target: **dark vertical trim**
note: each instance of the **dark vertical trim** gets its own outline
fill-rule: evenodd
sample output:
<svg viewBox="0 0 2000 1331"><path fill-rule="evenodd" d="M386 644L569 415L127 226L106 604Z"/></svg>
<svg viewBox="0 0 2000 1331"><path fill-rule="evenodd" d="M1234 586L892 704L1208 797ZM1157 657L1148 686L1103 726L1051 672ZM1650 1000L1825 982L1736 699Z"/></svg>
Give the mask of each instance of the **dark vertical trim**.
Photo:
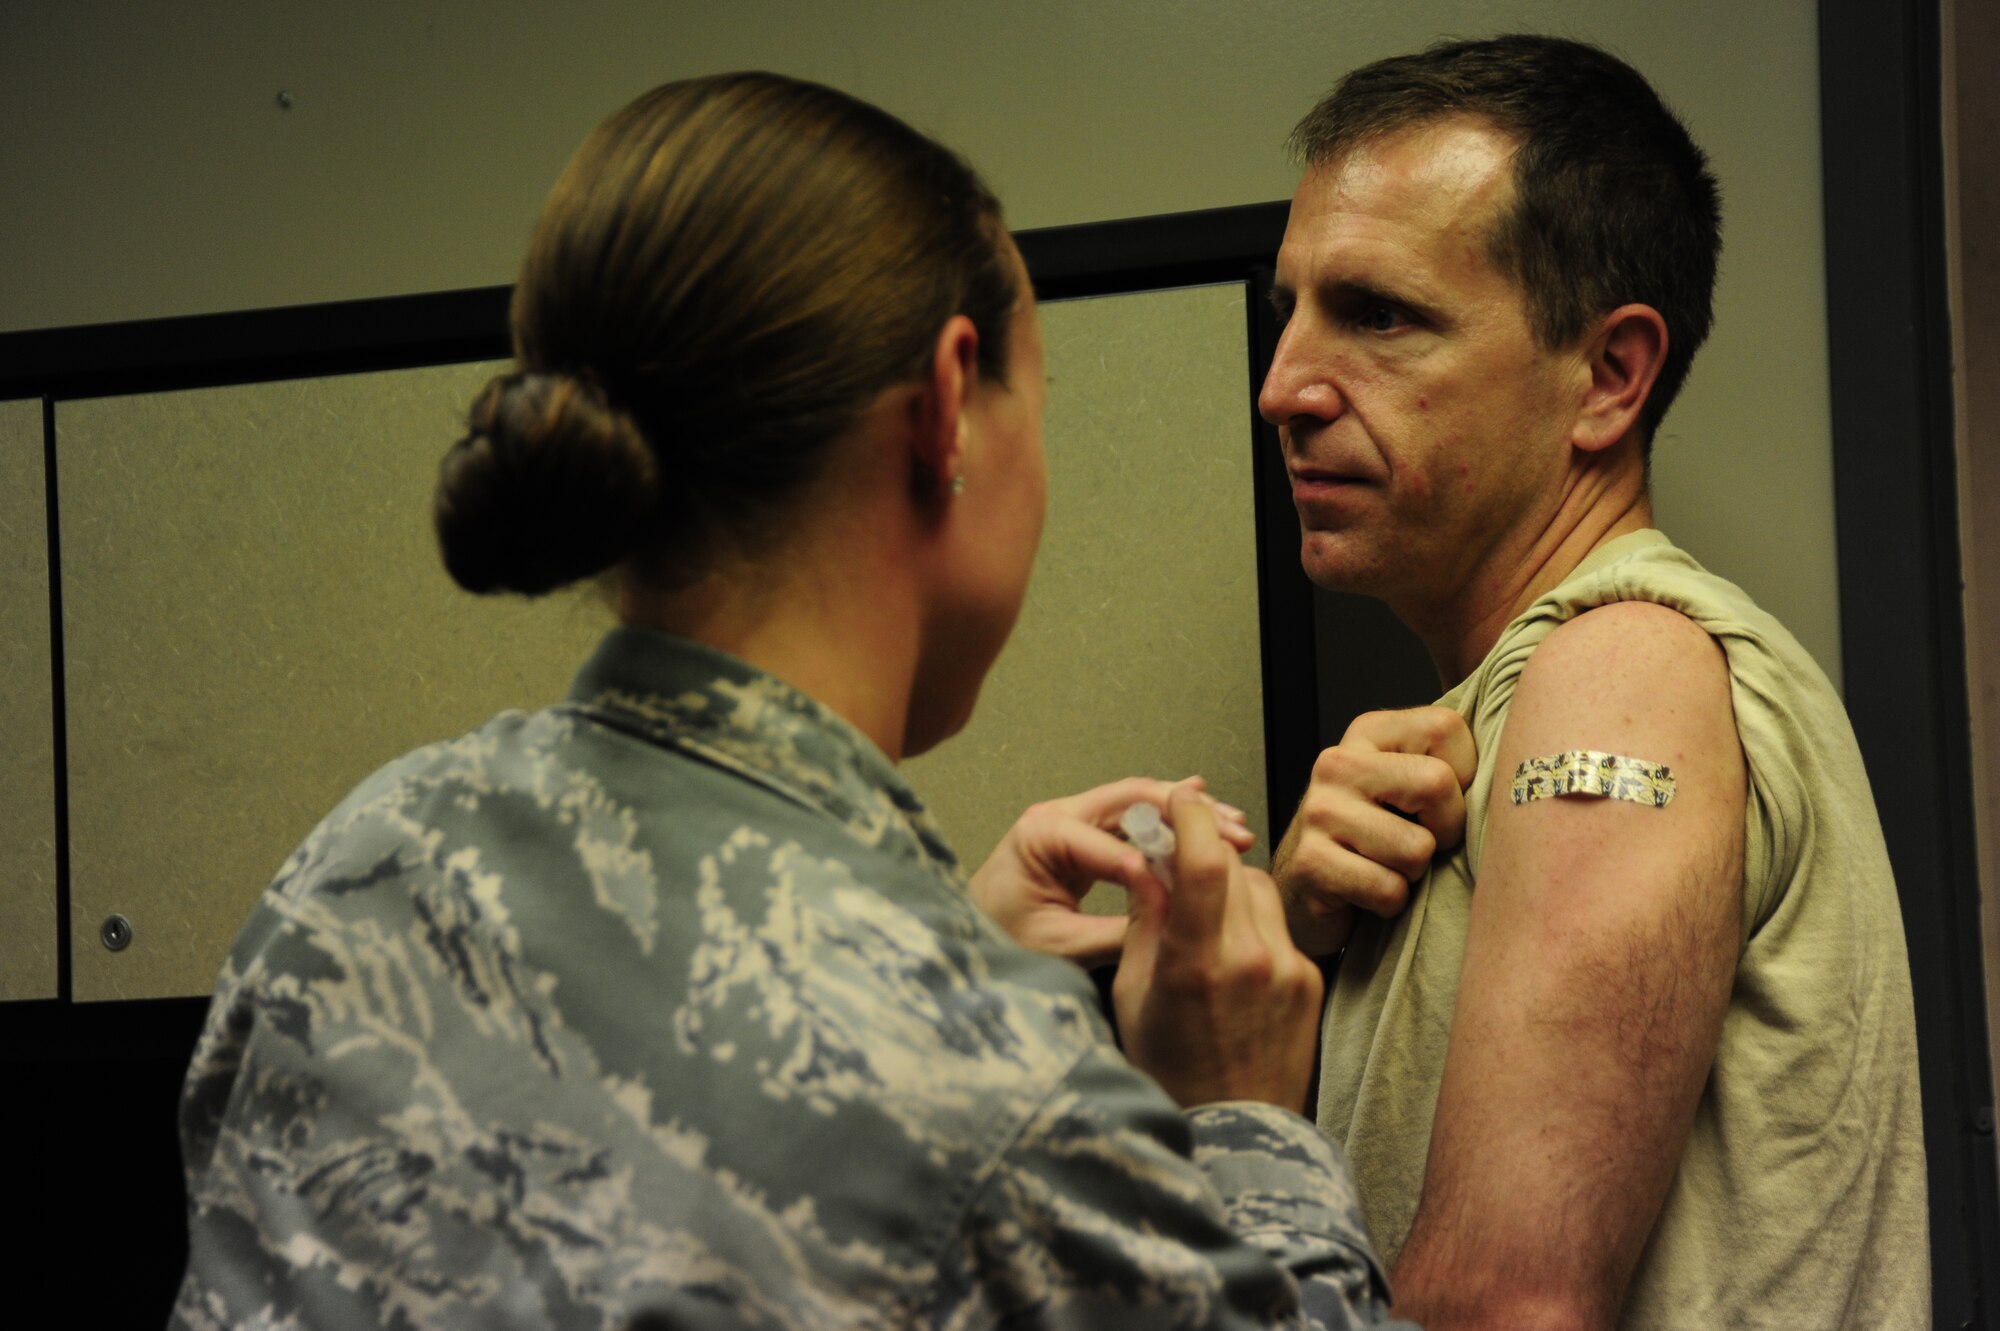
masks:
<svg viewBox="0 0 2000 1331"><path fill-rule="evenodd" d="M1274 851L1307 787L1320 746L1318 675L1311 586L1300 565L1298 525L1276 429L1261 417L1257 402L1276 349L1278 329L1270 295L1274 274L1269 263L1253 266L1246 293L1246 319L1249 353L1248 403L1251 431L1264 713L1269 847Z"/></svg>
<svg viewBox="0 0 2000 1331"><path fill-rule="evenodd" d="M57 465L57 427L55 398L46 395L41 399L44 454L48 598L50 621L50 682L52 706L52 769L54 824L57 984L57 1001L68 1004L72 998L69 810L68 805L65 670L61 572L60 516Z"/></svg>
<svg viewBox="0 0 2000 1331"><path fill-rule="evenodd" d="M1972 828L1970 732L1964 661L1945 239L1939 0L1820 0L1820 47L1830 377L1844 670L1848 708L1867 765L1896 875L1912 966L1929 1169L1934 1321L1940 1327L1985 1326L1985 1294L2000 1283L2000 1178L1996 1178L1976 858Z"/></svg>

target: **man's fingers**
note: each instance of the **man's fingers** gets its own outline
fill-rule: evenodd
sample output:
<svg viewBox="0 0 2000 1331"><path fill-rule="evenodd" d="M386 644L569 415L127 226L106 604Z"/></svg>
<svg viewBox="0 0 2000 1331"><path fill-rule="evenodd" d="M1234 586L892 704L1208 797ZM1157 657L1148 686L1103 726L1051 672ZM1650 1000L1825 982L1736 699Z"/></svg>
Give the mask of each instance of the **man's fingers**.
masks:
<svg viewBox="0 0 2000 1331"><path fill-rule="evenodd" d="M1310 917L1335 914L1346 904L1386 918L1395 916L1407 905L1412 878L1335 842L1316 840L1302 848L1289 867L1286 880L1297 903Z"/></svg>
<svg viewBox="0 0 2000 1331"><path fill-rule="evenodd" d="M1454 710L1443 708L1431 708L1444 715L1437 720L1440 729L1427 752L1432 756L1445 762L1453 771L1461 790L1468 788L1477 773L1477 745L1462 716Z"/></svg>
<svg viewBox="0 0 2000 1331"><path fill-rule="evenodd" d="M1470 784L1476 772L1476 745L1462 716L1454 710L1436 705L1418 708L1370 712L1356 717L1343 736L1342 745L1355 741L1381 751L1433 757L1443 762L1456 778L1461 789Z"/></svg>
<svg viewBox="0 0 2000 1331"><path fill-rule="evenodd" d="M1427 755L1344 746L1323 751L1314 766L1313 783L1319 787L1353 792L1369 803L1411 816L1439 843L1455 845L1463 830L1465 811L1463 791L1455 772L1444 760ZM1376 839L1384 844L1378 848L1394 852L1398 849L1389 824L1384 824ZM1344 811L1347 817L1365 818L1365 813ZM1405 838L1404 848L1415 848L1416 842ZM1432 849L1422 850L1427 861Z"/></svg>

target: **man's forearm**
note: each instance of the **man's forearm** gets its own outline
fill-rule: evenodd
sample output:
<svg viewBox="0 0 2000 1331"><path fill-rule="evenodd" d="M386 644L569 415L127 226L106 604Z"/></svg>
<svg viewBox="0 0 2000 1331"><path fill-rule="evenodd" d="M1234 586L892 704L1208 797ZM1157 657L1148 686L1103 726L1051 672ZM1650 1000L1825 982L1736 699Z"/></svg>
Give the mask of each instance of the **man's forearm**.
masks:
<svg viewBox="0 0 2000 1331"><path fill-rule="evenodd" d="M1427 1227L1421 1214L1391 1277L1395 1315L1423 1325L1431 1331L1606 1331L1615 1326L1622 1298L1624 1282L1588 1277L1561 1264L1555 1241L1540 1245L1543 1257L1557 1257L1557 1261L1538 1264L1534 1259L1497 1268L1488 1255L1469 1251L1444 1225Z"/></svg>

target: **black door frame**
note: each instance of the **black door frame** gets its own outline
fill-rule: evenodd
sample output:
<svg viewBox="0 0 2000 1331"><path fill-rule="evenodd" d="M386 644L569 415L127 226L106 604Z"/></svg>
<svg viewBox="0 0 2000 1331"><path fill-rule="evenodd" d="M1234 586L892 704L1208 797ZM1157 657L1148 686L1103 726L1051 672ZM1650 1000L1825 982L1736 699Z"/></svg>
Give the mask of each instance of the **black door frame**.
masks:
<svg viewBox="0 0 2000 1331"><path fill-rule="evenodd" d="M1993 1098L1987 1025L1961 587L1943 156L1940 5L1937 0L1820 0L1820 70L1832 436L1845 695L1870 776L1896 873L1912 964L1929 1160L1935 1326L1989 1326L1986 1293L2000 1281L2000 1180L1996 1177Z"/></svg>

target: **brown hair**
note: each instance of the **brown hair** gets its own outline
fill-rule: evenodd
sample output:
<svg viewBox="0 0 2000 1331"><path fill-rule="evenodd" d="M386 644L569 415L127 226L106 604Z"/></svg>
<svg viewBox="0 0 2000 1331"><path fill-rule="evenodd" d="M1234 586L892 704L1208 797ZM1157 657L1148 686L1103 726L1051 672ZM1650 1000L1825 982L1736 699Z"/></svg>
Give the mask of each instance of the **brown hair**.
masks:
<svg viewBox="0 0 2000 1331"><path fill-rule="evenodd" d="M1416 54L1382 60L1349 73L1294 129L1291 147L1311 165L1323 164L1370 140L1455 115L1481 116L1520 140L1514 160L1515 202L1490 239L1491 257L1523 290L1536 338L1547 349L1570 346L1601 316L1630 301L1656 308L1667 324L1669 349L1641 418L1647 446L1684 381L1696 351L1708 333L1720 243L1719 191L1704 154L1638 71L1596 47L1552 36L1512 35L1483 40L1442 42Z"/></svg>
<svg viewBox="0 0 2000 1331"><path fill-rule="evenodd" d="M1005 247L998 202L965 161L884 111L832 89L768 73L736 73L665 84L613 114L586 140L555 187L534 234L511 305L517 368L492 380L471 406L469 432L444 458L433 513L446 569L467 590L540 593L631 560L640 576L670 585L699 575L724 542L754 543L824 465L830 446L884 389L921 375L942 324L962 312L978 327L980 373L1004 381L1008 319L1023 294Z"/></svg>

